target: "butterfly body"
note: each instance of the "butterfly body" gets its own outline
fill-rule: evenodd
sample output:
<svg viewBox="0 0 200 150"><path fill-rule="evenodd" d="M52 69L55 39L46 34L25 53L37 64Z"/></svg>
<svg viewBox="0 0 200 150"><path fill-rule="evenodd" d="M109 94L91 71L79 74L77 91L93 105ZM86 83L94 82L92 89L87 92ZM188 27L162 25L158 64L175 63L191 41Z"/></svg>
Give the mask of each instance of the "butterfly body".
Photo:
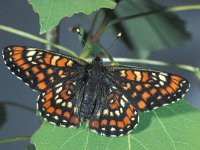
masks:
<svg viewBox="0 0 200 150"><path fill-rule="evenodd" d="M85 74L84 81L82 81L84 84L85 85L82 90L83 90L83 94L81 97L83 98L79 101L81 102L79 110L80 110L79 113L82 120L86 120L91 118L92 115L96 115L95 114L99 108L99 103L100 103L99 99L102 94L102 92L106 92L101 90L105 85L102 84L105 83L105 68L103 67L102 60L94 59L92 63L87 65L86 70L84 73ZM78 92L76 93L80 93L82 92Z"/></svg>
<svg viewBox="0 0 200 150"><path fill-rule="evenodd" d="M48 121L58 126L62 126L67 127L71 126L78 127L85 121L89 122L88 127L92 130L102 135L111 136L120 136L126 134L134 129L137 125L139 121L138 111L144 112L169 104L181 99L189 89L189 82L184 78L180 76L164 72L128 66L105 66L99 56L94 57L93 61L89 63L81 59L74 57L36 48L21 46L8 46L3 51L3 55L5 63L12 72L20 79L33 89L41 93L40 94L37 100L37 108L43 118Z"/></svg>

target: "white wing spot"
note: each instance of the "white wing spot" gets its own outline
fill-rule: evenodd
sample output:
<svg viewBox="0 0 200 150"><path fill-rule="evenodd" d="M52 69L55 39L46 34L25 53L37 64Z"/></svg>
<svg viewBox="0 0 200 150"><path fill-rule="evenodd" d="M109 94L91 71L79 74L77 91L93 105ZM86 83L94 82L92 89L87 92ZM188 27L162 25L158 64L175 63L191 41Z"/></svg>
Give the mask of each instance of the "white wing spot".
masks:
<svg viewBox="0 0 200 150"><path fill-rule="evenodd" d="M62 89L62 87L61 87L57 89L56 92L56 93L60 93Z"/></svg>
<svg viewBox="0 0 200 150"><path fill-rule="evenodd" d="M72 108L72 102L68 102L67 106L70 108Z"/></svg>
<svg viewBox="0 0 200 150"><path fill-rule="evenodd" d="M58 104L62 102L62 99L57 99L56 102Z"/></svg>
<svg viewBox="0 0 200 150"><path fill-rule="evenodd" d="M120 114L121 113L117 110L116 109L115 113L118 117Z"/></svg>
<svg viewBox="0 0 200 150"><path fill-rule="evenodd" d="M121 98L120 103L122 107L125 107L125 103Z"/></svg>
<svg viewBox="0 0 200 150"><path fill-rule="evenodd" d="M117 130L113 127L112 126L111 131L115 131Z"/></svg>
<svg viewBox="0 0 200 150"><path fill-rule="evenodd" d="M108 113L108 109L105 109L103 112L104 115L107 115Z"/></svg>
<svg viewBox="0 0 200 150"><path fill-rule="evenodd" d="M58 120L58 116L54 116L55 119Z"/></svg>
<svg viewBox="0 0 200 150"><path fill-rule="evenodd" d="M164 76L160 74L159 77L159 79L165 82L167 81L165 76Z"/></svg>
<svg viewBox="0 0 200 150"><path fill-rule="evenodd" d="M62 86L62 83L58 84L54 87L58 87Z"/></svg>
<svg viewBox="0 0 200 150"><path fill-rule="evenodd" d="M36 51L29 51L26 56L28 57L31 56L35 55Z"/></svg>

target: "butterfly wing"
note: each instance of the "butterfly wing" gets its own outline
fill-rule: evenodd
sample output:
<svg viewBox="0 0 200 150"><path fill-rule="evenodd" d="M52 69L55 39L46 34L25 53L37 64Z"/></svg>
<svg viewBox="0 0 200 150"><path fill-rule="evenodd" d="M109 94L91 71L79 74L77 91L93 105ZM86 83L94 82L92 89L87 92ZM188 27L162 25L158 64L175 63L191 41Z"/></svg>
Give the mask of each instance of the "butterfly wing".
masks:
<svg viewBox="0 0 200 150"><path fill-rule="evenodd" d="M89 123L89 127L91 130L96 132L102 135L111 136L120 136L125 134L134 129L139 121L138 114L134 106L119 90L114 87L114 85L110 84L110 88L109 88L108 92L102 101L101 104L100 108L98 113L90 119Z"/></svg>
<svg viewBox="0 0 200 150"><path fill-rule="evenodd" d="M80 91L79 89L81 88L77 88L80 84L79 82L75 81L64 81L66 82L61 82L56 85L52 88L49 88L49 89L42 92L38 98L37 103L37 107L41 114L43 118L44 118L51 123L56 124L54 125L69 127L67 126L72 126L79 127L80 125L80 119L78 113L78 109L77 104L78 106L80 102L77 96L77 94L78 96Z"/></svg>
<svg viewBox="0 0 200 150"><path fill-rule="evenodd" d="M27 47L23 46L8 46L10 47L6 47L3 51L3 54L4 60L9 69L19 78L23 80L23 81L33 89L37 90L38 91L42 91L46 90L50 87L52 87L61 81L72 78L78 76L77 70L82 71L80 70L84 68L82 67L88 63L75 57L68 56L59 54L44 50L36 48Z"/></svg>
<svg viewBox="0 0 200 150"><path fill-rule="evenodd" d="M112 81L115 85L131 102L138 110L143 111L151 110L163 105L166 104L172 103L182 98L185 94L189 88L189 82L185 79L182 77L173 74L162 72L152 70L148 70L140 68L127 67L123 66L118 66L120 67L108 67L107 70L107 78Z"/></svg>

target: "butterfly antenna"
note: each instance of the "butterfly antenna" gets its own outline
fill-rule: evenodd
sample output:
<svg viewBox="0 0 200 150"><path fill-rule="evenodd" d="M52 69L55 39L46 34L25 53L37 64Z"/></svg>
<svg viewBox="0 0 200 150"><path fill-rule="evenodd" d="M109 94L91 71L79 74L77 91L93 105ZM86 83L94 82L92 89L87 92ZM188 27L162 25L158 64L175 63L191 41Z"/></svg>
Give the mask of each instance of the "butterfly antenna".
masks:
<svg viewBox="0 0 200 150"><path fill-rule="evenodd" d="M84 39L82 33L81 35L80 29L76 27L77 28L71 30L77 32L79 36L80 36L82 41L84 45L90 52L92 55L92 50L91 49L86 43Z"/></svg>
<svg viewBox="0 0 200 150"><path fill-rule="evenodd" d="M121 37L122 33L121 32L119 33L118 34L114 41L107 50L109 51L114 45L119 38Z"/></svg>

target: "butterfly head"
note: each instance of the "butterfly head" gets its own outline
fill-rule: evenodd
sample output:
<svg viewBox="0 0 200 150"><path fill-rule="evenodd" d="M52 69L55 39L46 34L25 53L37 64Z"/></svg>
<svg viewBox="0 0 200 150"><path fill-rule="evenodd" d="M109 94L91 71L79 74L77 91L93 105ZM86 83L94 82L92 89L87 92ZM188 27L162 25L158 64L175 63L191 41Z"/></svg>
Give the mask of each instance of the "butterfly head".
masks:
<svg viewBox="0 0 200 150"><path fill-rule="evenodd" d="M103 62L103 61L100 55L95 55L92 61L92 63L98 63L102 64Z"/></svg>

